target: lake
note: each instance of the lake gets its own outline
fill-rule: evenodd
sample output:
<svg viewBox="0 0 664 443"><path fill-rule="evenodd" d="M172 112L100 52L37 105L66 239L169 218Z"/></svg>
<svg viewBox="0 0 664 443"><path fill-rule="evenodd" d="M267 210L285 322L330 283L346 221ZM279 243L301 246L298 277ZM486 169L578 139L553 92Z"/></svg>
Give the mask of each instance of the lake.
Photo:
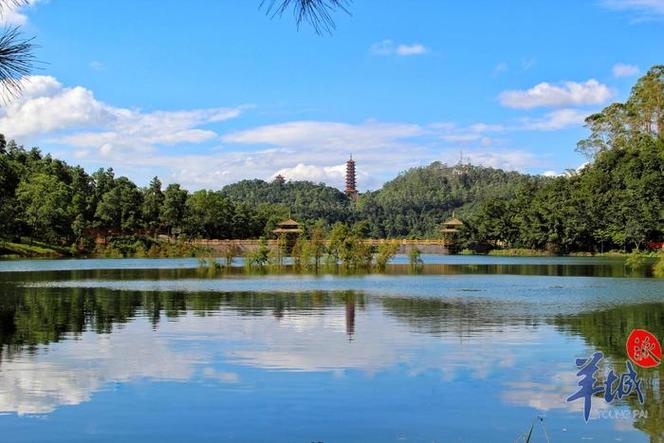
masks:
<svg viewBox="0 0 664 443"><path fill-rule="evenodd" d="M582 400L566 401L578 388L576 359L603 352L602 371L626 372L626 339L632 329L643 328L664 340L664 280L653 279L648 272L628 271L620 258L542 257L423 256L425 265L417 271L410 268L405 257L397 257L383 274L302 275L293 273L246 275L240 267L225 272L199 268L196 259L48 260L0 261L0 433L3 441L103 441L367 442L514 442L528 433L534 423L531 442L608 441L637 442L664 441L664 384L659 383L663 368L637 369L644 398L642 405L634 393L608 403L598 394L593 398L590 421L584 422Z"/></svg>

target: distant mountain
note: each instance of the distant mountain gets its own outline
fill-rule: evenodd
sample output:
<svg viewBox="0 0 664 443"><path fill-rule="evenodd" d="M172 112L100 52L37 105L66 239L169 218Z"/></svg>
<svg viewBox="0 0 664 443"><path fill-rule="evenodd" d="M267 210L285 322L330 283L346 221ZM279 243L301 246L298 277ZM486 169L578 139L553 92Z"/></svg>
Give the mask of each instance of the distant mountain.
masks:
<svg viewBox="0 0 664 443"><path fill-rule="evenodd" d="M276 181L271 182L255 179L253 180L244 180L224 187L221 192L234 201L243 202L252 207L257 207L262 204L281 205L291 212L292 216L302 221L312 222L319 219L323 219L332 224L338 221L347 221L351 210L351 201L339 190L321 183L317 184L307 181L291 181L283 183Z"/></svg>
<svg viewBox="0 0 664 443"><path fill-rule="evenodd" d="M475 205L489 198L511 198L520 187L534 185L547 180L546 178L480 166L464 165L448 166L437 161L427 166L415 168L406 171L384 185L380 190L362 195L359 204L361 214L360 218L368 220L373 231L370 235L381 238L387 237L425 236L434 234L444 220L452 215L453 211L457 211L457 215L468 215Z"/></svg>
<svg viewBox="0 0 664 443"><path fill-rule="evenodd" d="M318 219L323 219L330 224L339 221L349 223L357 221L368 221L369 235L377 238L394 237L418 237L434 235L439 227L440 223L457 211L458 215L469 215L477 204L491 198L510 199L521 186L535 186L546 178L479 166L467 165L448 166L438 161L427 166L409 169L388 182L379 190L362 194L356 205L337 189L323 184L316 184L308 181L268 182L261 180L244 180L224 187L222 191L229 199L255 207L262 205L280 205L290 211L293 217L308 224Z"/></svg>

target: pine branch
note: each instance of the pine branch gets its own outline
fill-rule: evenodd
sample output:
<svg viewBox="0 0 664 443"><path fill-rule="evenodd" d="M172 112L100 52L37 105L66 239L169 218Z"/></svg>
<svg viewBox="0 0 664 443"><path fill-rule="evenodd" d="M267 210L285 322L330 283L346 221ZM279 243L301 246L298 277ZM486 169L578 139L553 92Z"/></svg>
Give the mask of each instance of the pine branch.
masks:
<svg viewBox="0 0 664 443"><path fill-rule="evenodd" d="M20 92L22 87L21 78L31 73L34 65L34 59L32 38L24 38L18 27L13 27L5 30L0 35L0 83L5 90L9 98L17 96Z"/></svg>
<svg viewBox="0 0 664 443"><path fill-rule="evenodd" d="M309 23L314 29L317 34L328 33L332 33L336 26L333 17L333 13L340 10L350 15L350 13L347 7L353 0L261 0L260 8L265 7L267 14L273 18L277 16L281 17L287 10L292 9L293 13L298 29L303 22Z"/></svg>
<svg viewBox="0 0 664 443"><path fill-rule="evenodd" d="M0 0L0 17L4 16L8 12L15 10L21 7L29 5L29 0Z"/></svg>
<svg viewBox="0 0 664 443"><path fill-rule="evenodd" d="M2 94L2 100L6 102L20 93L22 87L21 78L31 73L34 61L34 57L33 52L34 46L31 38L26 39L22 35L19 27L11 27L0 31L0 87L3 89ZM4 18L11 12L30 4L30 0L0 0L0 18Z"/></svg>

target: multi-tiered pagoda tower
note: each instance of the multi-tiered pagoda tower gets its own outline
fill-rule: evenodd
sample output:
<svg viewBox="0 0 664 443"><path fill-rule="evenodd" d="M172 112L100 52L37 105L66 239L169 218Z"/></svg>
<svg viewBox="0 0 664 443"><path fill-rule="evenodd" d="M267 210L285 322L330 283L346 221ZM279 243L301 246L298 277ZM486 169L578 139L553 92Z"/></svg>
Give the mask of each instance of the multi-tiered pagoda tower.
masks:
<svg viewBox="0 0 664 443"><path fill-rule="evenodd" d="M356 178L355 161L353 160L351 155L349 160L346 163L346 187L345 192L347 196L353 199L356 199L358 195L358 192L356 188Z"/></svg>

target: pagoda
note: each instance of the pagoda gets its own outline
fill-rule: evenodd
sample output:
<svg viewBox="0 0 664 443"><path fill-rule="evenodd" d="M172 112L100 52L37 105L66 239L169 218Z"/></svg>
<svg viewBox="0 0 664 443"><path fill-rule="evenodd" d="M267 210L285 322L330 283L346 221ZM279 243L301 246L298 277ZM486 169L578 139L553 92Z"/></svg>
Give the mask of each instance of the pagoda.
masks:
<svg viewBox="0 0 664 443"><path fill-rule="evenodd" d="M358 198L358 192L356 188L356 178L355 161L353 160L351 155L349 159L346 163L346 176L345 183L346 185L345 194L349 197L354 200Z"/></svg>
<svg viewBox="0 0 664 443"><path fill-rule="evenodd" d="M280 174L278 174L278 175L274 177L274 183L281 185L285 184L285 178Z"/></svg>

